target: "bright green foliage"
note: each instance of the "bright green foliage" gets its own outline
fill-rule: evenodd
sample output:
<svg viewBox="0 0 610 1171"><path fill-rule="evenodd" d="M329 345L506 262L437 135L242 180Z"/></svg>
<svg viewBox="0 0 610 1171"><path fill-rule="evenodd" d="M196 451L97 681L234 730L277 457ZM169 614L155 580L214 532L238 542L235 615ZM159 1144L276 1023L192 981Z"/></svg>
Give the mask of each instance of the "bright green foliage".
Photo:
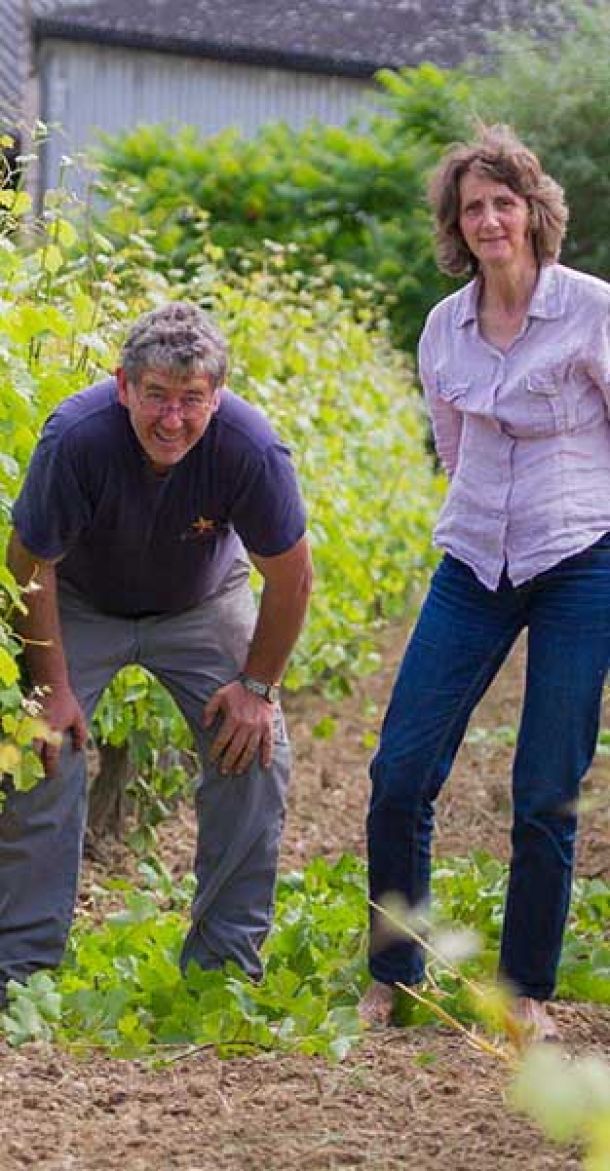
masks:
<svg viewBox="0 0 610 1171"><path fill-rule="evenodd" d="M20 659L22 648L20 641L12 630L12 619L15 613L22 609L24 603L15 583L7 569L2 567L0 571L0 773L9 777L16 788L26 790L34 786L42 775L41 762L33 746L35 740L49 739L49 730L40 717L36 697L25 697L20 684ZM0 789L0 817L3 803L3 794Z"/></svg>
<svg viewBox="0 0 610 1171"><path fill-rule="evenodd" d="M11 630L11 617L23 604L14 583L6 570L0 573L0 677L0 773L10 777L16 789L27 790L33 787L42 775L42 765L33 745L36 740L49 739L49 730L39 714L40 710L36 697L25 697L20 686L19 658L22 652L21 644ZM0 790L0 816L3 802L3 794Z"/></svg>
<svg viewBox="0 0 610 1171"><path fill-rule="evenodd" d="M155 264L157 242L153 228L134 222L133 206L118 191L111 221L129 223L121 249L81 217L77 232L58 194L51 192L42 222L21 243L13 208L6 212L0 243L0 422L4 454L0 464L0 555L6 543L11 505L44 418L59 400L113 369L126 325L140 310L173 296L186 296L210 307L229 337L233 357L232 386L263 408L292 447L309 508L318 583L309 621L286 683L295 688L320 680L332 695L349 691L350 679L375 667L374 635L380 621L403 610L413 589L432 562L429 533L440 489L424 453L425 422L406 365L389 346L381 325L373 329L369 301L362 295L355 311L324 275L309 283L286 269L286 250L270 248L264 270L236 274L222 270L222 253L200 236L199 263L165 276ZM151 787L162 806L181 781L175 754L188 743L185 730L172 705L143 672L135 668L117 682L97 716L97 730L108 744L130 743L138 776L139 793L153 819L163 810L151 806ZM5 621L0 638L0 684L4 700L4 756L0 761L22 786L32 781L40 770L33 752L23 765L14 720L22 702L14 658L19 648ZM4 612L19 603L9 574L0 579L6 598ZM144 771L148 774L148 790L140 785Z"/></svg>
<svg viewBox="0 0 610 1171"><path fill-rule="evenodd" d="M568 3L573 26L559 43L550 40L532 41L517 36L499 40L501 49L497 76L477 89L479 110L490 120L502 120L511 123L540 157L546 170L564 187L570 212L569 233L563 252L565 262L608 279L610 275L610 97L609 71L610 51L610 9L606 2L594 0L590 3Z"/></svg>
<svg viewBox="0 0 610 1171"><path fill-rule="evenodd" d="M271 269L229 279L215 290L214 308L229 337L234 356L231 382L235 389L262 406L291 446L310 513L310 532L319 587L305 632L298 645L287 678L288 687L299 687L317 678L325 681L333 695L347 690L353 674L367 674L377 663L372 635L379 620L404 612L405 598L431 566L430 523L440 499L441 483L432 476L424 450L425 426L419 396L411 389L409 370L380 334L365 329L338 288L302 284L294 274L277 275L284 261L284 250L273 252ZM366 322L369 312L365 301L360 312Z"/></svg>
<svg viewBox="0 0 610 1171"><path fill-rule="evenodd" d="M598 1055L591 1054L566 1063L564 1054L555 1052L553 1047L538 1046L528 1054L511 1088L510 1103L514 1108L534 1120L550 1138L559 1143L571 1143L578 1141L585 1149L582 1165L585 1171L606 1171L610 1164L610 1067Z"/></svg>
<svg viewBox="0 0 610 1171"><path fill-rule="evenodd" d="M456 979L454 965L431 964L435 986L443 992L442 1007L462 1022L473 1022L480 1019L488 992L481 999L474 998L465 980L474 981L488 991L496 975L506 892L506 866L479 850L465 858L456 858L439 861L433 873L433 889L439 924L430 937L432 943L443 938L443 924L450 924L452 931L462 928L475 933L479 942L476 952L459 965L463 979ZM558 976L557 995L561 998L610 1004L610 941L605 934L610 913L610 887L599 880L576 880ZM423 1024L433 1019L425 1006L407 1004L407 1019L409 1024Z"/></svg>
<svg viewBox="0 0 610 1171"><path fill-rule="evenodd" d="M58 400L99 375L105 362L112 362L117 333L128 307L118 291L129 284L123 253L112 257L109 242L89 228L82 251L74 252L78 235L60 193L49 192L42 218L34 224L29 221L30 199L24 192L0 191L0 432L2 452L0 459L0 564L3 560L10 524L10 509L43 420ZM0 771L8 775L18 789L29 789L42 775L41 763L33 748L34 741L50 736L39 716L39 696L24 697L20 684L21 642L11 630L15 613L27 605L27 592L20 593L6 567L0 568ZM139 285L140 304L145 304L158 282L144 270Z"/></svg>
<svg viewBox="0 0 610 1171"><path fill-rule="evenodd" d="M577 882L575 900L572 914L577 926L576 934L569 935L564 946L559 986L559 993L578 999L610 1004L610 939L608 935L608 925L610 921L610 888L602 880L592 880L586 883ZM582 939L587 939L586 961L583 965Z"/></svg>
<svg viewBox="0 0 610 1171"><path fill-rule="evenodd" d="M471 976L483 972L491 977L497 964L505 895L506 869L502 863L481 852L474 852L470 857L439 864L435 871L435 893L448 921L465 923L478 933L482 941L481 949L471 966L466 964L463 971ZM568 930L566 934L558 980L557 992L560 997L610 1004L610 941L604 937L610 915L610 888L603 881L579 879L575 882Z"/></svg>
<svg viewBox="0 0 610 1171"><path fill-rule="evenodd" d="M24 192L0 191L0 441L0 556L5 548L10 506L25 462L35 441L45 381L39 391L33 369L41 337L65 333L60 313L44 303L48 268L49 232L43 232L38 246L24 258L14 239L22 217L29 212L30 200ZM34 740L48 738L48 730L40 718L36 697L25 698L20 685L21 642L13 632L12 623L15 614L23 609L28 596L21 594L7 569L3 565L0 570L0 769L20 790L32 787L43 773L40 761L33 749Z"/></svg>
<svg viewBox="0 0 610 1171"><path fill-rule="evenodd" d="M190 778L197 770L197 756L192 748L190 732L168 692L156 682L148 672L137 666L129 666L122 670L101 697L94 718L95 735L99 743L116 747L128 745L128 775L126 779L134 828L128 838L130 847L138 852L146 851L154 846L156 827L167 817L176 798L184 795Z"/></svg>
<svg viewBox="0 0 610 1171"><path fill-rule="evenodd" d="M56 989L53 978L45 972L38 972L33 974L28 983L27 994L19 997L12 1005L10 1013L7 1013L3 1021L7 1041L12 1045L17 1046L27 1041L51 1041L61 1019L62 1005L61 996Z"/></svg>
<svg viewBox="0 0 610 1171"><path fill-rule="evenodd" d="M56 1037L60 1042L102 1045L127 1056L164 1046L213 1045L228 1054L266 1046L342 1057L360 1035L355 1006L366 982L365 931L367 914L365 869L362 861L347 855L333 865L318 857L304 871L287 875L278 883L276 920L264 950L266 974L261 985L252 985L236 967L204 974L193 964L183 980L177 967L194 881L190 875L178 885L158 861L140 865L141 890L125 889L124 910L106 915L102 927L93 927L87 916L77 920L64 964L55 975L35 977L24 990L12 985L10 1006L2 1019L7 1036L15 1044L32 1037ZM456 974L456 942L477 932L480 951L460 966L462 974L486 985L494 977L507 869L489 856L479 854L470 859L448 859L436 866L434 876L435 917L431 925L420 927L430 942L429 975L444 1008L467 1024L477 1018L477 1010L462 978ZM600 942L610 906L610 890L602 882L577 882L560 978L559 994L610 1003L610 947ZM436 1018L429 1009L417 1003L408 1013L408 1024L432 1024ZM110 880L107 885L113 895L126 884Z"/></svg>
<svg viewBox="0 0 610 1171"><path fill-rule="evenodd" d="M415 70L378 75L384 95L361 120L344 128L314 123L297 132L282 124L268 124L250 141L229 130L204 141L189 126L176 132L157 126L140 128L106 144L103 160L113 192L118 178L129 181L137 208L156 229L160 260L168 267L198 256L201 213L209 217L210 238L225 250L229 263L236 264L244 250L258 255L265 240L298 245L298 267L315 273L321 262L331 262L335 280L346 290L372 288L391 315L394 338L412 349L426 311L450 287L436 267L425 197L426 176L445 145L462 134L469 105L469 88L466 80L426 64Z"/></svg>
<svg viewBox="0 0 610 1171"><path fill-rule="evenodd" d="M106 1046L125 1056L146 1051L152 1046L214 1045L227 1054L246 1051L249 1047L293 1049L342 1058L360 1032L355 1007L363 975L362 942L364 903L362 865L347 857L333 867L319 859L303 874L290 875L278 885L276 922L266 947L267 971L263 984L253 985L231 964L224 972L203 972L193 964L183 980L177 965L186 925L185 909L193 892L190 877L177 888L159 864L141 868L147 891L127 891L124 911L108 915L101 929L93 931L87 919L77 920L67 957L58 976L35 976L25 990L12 986L12 1003L2 1019L7 1037L13 1044L52 1034L60 1041Z"/></svg>

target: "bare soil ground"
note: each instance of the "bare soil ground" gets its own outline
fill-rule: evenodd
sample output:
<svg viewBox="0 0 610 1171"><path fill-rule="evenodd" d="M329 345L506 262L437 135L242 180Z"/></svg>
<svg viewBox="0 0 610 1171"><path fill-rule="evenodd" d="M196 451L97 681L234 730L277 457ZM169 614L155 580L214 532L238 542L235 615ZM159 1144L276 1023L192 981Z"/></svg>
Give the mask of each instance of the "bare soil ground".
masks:
<svg viewBox="0 0 610 1171"><path fill-rule="evenodd" d="M337 1066L301 1056L263 1055L224 1063L207 1051L166 1069L151 1071L145 1064L94 1057L79 1059L46 1046L27 1046L15 1052L0 1043L0 1171L40 1168L46 1171L343 1171L368 1167L372 1171L518 1171L574 1171L581 1166L578 1150L556 1147L505 1108L506 1073L495 1060L473 1051L450 1029L432 1028L418 1032L398 1029L368 1035L347 1060ZM290 698L286 708L295 750L295 772L281 868L300 867L317 852L334 859L345 851L363 852L370 737L377 732L406 632L394 629L384 638L384 670L358 685L352 697L331 709L338 726L332 740L312 740L311 729L329 710L329 702L315 693ZM477 846L505 858L508 853L510 748L502 735L476 735L476 729L494 730L517 722L524 650L520 645L473 719L475 735L464 747L440 805L437 854L463 854ZM586 786L589 797L582 821L579 873L610 880L609 758L601 756ZM584 1005L558 1004L555 1011L570 1051L610 1053L610 1010ZM192 812L184 805L160 833L164 862L178 875L191 865L194 836ZM91 906L93 884L108 866L133 873L133 864L123 848L111 848L105 861L87 864L82 898Z"/></svg>

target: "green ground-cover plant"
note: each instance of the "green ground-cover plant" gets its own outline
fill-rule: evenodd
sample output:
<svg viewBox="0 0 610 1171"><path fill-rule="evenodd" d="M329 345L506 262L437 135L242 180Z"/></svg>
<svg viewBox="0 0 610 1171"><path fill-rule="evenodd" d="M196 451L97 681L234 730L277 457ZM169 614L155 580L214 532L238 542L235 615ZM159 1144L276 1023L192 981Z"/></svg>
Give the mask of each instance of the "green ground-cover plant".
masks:
<svg viewBox="0 0 610 1171"><path fill-rule="evenodd" d="M178 882L156 858L141 863L138 889L123 880L109 878L97 892L99 910L107 898L115 909L96 926L86 912L77 918L64 962L57 971L33 974L26 986L9 985L9 1007L0 1017L0 1028L10 1044L17 1046L31 1040L51 1042L82 1052L98 1048L126 1058L145 1057L156 1062L179 1062L208 1047L227 1058L259 1050L296 1051L340 1061L363 1035L355 1006L366 982L365 929L367 914L365 867L362 861L348 854L333 864L318 857L301 872L286 874L278 884L275 924L264 948L266 974L260 985L252 985L239 969L229 966L222 972L202 972L193 965L183 979L177 965L195 879L190 875ZM428 950L427 982L416 998L406 996L402 1025L422 1028L422 1050L415 1063L433 1061L430 1030L440 1022L457 1030L465 1043L506 1064L511 1076L510 1107L533 1118L556 1143L577 1141L583 1147L585 1171L606 1171L610 1149L610 1067L592 1054L567 1063L562 1050L521 1049L524 1038L507 1027L507 1002L494 980L507 868L480 852L468 858L439 860L432 871L436 915L415 918ZM610 888L600 881L577 881L560 972L559 996L610 1004L610 941L607 935L610 906Z"/></svg>
<svg viewBox="0 0 610 1171"><path fill-rule="evenodd" d="M355 1004L366 982L365 931L367 913L365 868L361 860L346 855L334 865L318 857L302 871L283 876L278 886L276 920L264 949L266 976L256 987L236 968L205 974L193 966L184 980L177 965L193 884L191 876L177 883L156 859L141 864L139 888L111 878L105 883L107 899L122 896L122 909L107 914L98 927L84 914L76 922L65 961L57 972L36 974L24 989L12 984L10 1005L1 1022L7 1037L15 1045L32 1038L53 1039L67 1045L100 1046L123 1055L163 1053L162 1047L215 1046L227 1054L255 1046L343 1056L360 1036ZM436 864L434 875L435 916L423 929L429 948L427 996L467 1027L481 1017L481 1003L473 999L469 981L488 989L493 981L497 959L499 928L506 883L506 867L490 857L480 853L468 859L446 859ZM610 942L603 935L610 908L610 891L604 883L581 880L576 885L559 985L560 996L610 1003ZM427 1026L437 1019L432 1005L419 1002L411 1006L405 1023ZM466 931L470 958L456 966ZM104 891L97 891L103 907Z"/></svg>

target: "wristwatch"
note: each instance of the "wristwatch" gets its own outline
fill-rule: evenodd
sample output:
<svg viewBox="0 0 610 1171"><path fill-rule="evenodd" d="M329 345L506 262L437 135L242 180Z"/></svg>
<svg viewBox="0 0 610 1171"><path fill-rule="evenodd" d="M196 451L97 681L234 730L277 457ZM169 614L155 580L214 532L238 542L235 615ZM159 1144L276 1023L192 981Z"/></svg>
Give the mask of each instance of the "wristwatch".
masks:
<svg viewBox="0 0 610 1171"><path fill-rule="evenodd" d="M245 689L265 700L270 704L274 704L280 701L280 687L279 683L266 683L258 680L242 672L238 676L238 680Z"/></svg>

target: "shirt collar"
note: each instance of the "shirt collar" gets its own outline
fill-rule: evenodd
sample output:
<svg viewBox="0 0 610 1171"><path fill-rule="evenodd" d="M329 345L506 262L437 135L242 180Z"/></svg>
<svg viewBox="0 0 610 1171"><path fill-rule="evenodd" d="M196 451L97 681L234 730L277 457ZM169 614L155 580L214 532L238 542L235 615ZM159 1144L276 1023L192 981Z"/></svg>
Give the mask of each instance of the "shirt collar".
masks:
<svg viewBox="0 0 610 1171"><path fill-rule="evenodd" d="M561 270L557 264L548 264L541 267L536 285L533 293L528 312L528 316L546 319L555 319L560 317L564 310L564 302L565 298L562 294Z"/></svg>
<svg viewBox="0 0 610 1171"><path fill-rule="evenodd" d="M564 308L560 266L552 263L541 267L528 310L528 316L546 319L556 319L562 315ZM458 296L455 319L457 327L462 327L476 319L480 289L480 278L476 277L461 290Z"/></svg>
<svg viewBox="0 0 610 1171"><path fill-rule="evenodd" d="M461 328L477 318L477 314L480 286L479 278L475 278L466 285L458 294L456 309L456 325Z"/></svg>

